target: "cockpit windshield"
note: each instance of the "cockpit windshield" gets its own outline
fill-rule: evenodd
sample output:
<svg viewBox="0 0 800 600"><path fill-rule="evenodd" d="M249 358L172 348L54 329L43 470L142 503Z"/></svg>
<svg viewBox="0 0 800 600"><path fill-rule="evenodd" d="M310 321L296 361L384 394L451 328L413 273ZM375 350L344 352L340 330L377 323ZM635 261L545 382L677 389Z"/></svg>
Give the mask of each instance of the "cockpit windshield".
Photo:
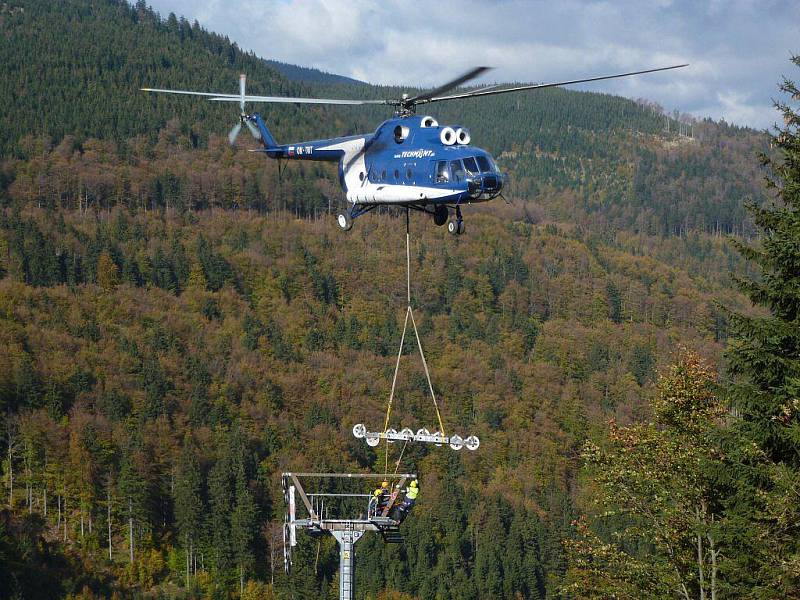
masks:
<svg viewBox="0 0 800 600"><path fill-rule="evenodd" d="M437 161L435 171L435 179L436 183L440 183L459 182L463 181L468 177L478 176L482 173L494 173L496 168L491 158L482 155L449 161Z"/></svg>
<svg viewBox="0 0 800 600"><path fill-rule="evenodd" d="M492 172L493 170L491 162L486 156L480 155L476 157L476 159L481 172Z"/></svg>
<svg viewBox="0 0 800 600"><path fill-rule="evenodd" d="M480 172L475 157L468 157L463 159L464 168L469 175L476 175Z"/></svg>

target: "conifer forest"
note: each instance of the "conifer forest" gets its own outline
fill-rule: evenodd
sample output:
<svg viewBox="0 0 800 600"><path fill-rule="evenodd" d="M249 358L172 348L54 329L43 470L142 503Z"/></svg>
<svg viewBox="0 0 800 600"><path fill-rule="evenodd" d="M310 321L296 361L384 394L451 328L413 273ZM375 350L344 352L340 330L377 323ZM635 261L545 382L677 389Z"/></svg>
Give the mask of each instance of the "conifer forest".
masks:
<svg viewBox="0 0 800 600"><path fill-rule="evenodd" d="M402 331L406 296L405 212L378 209L342 233L334 218L343 201L335 166L325 163L276 164L225 139L237 111L225 104L143 94L141 86L233 90L243 71L253 94L383 98L394 90L260 58L183 17L158 15L141 0L6 0L0 11L0 598L338 599L339 553L334 538L299 535L291 574L284 573L282 472L384 472L384 446L371 448L350 433L354 423L382 424ZM408 444L401 469L419 475L420 498L401 530L406 543L389 545L369 534L358 545L358 600L733 599L800 598L800 93L800 58L775 75L776 127L771 133L666 111L653 102L560 88L435 107L440 122L463 122L512 178L508 199L468 208L468 233L455 237L412 212L410 258L414 312L443 417L455 430L476 433L482 442L475 453ZM285 104L263 110L272 131L283 141L365 133L389 116L386 107L301 107ZM422 365L408 345L397 384L394 418L400 425L437 427Z"/></svg>

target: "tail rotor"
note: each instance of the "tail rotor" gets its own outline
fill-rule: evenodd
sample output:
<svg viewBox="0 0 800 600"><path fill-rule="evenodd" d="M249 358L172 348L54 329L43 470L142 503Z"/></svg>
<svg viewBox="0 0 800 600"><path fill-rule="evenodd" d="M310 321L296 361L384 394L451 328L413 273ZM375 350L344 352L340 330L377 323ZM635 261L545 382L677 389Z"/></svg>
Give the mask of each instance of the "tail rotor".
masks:
<svg viewBox="0 0 800 600"><path fill-rule="evenodd" d="M246 87L246 75L241 73L239 80L239 99L240 111L239 122L235 124L228 134L229 143L234 146L243 124L247 127L254 139L260 140L261 136L260 132L256 126L252 121L252 117L246 113L245 107Z"/></svg>

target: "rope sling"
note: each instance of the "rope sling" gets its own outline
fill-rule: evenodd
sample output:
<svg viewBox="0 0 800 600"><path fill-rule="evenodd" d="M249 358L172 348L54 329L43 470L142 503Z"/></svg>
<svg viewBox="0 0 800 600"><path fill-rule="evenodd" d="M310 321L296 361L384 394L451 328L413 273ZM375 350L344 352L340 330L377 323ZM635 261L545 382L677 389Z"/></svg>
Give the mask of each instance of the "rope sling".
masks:
<svg viewBox="0 0 800 600"><path fill-rule="evenodd" d="M393 441L404 441L403 447L395 467L396 474L405 449L409 441L434 443L438 445L446 444L455 450L459 450L464 446L471 450L475 450L480 445L477 436L469 436L466 440L457 435L447 437L440 410L432 383L430 372L424 352L414 314L411 299L410 266L410 209L406 207L406 256L407 278L407 308L389 396L385 418L383 432L369 432L363 424L358 424L352 428L355 437L360 438L364 437L370 446L377 446L382 438L386 441L385 460L385 473L388 473L388 467L389 443ZM425 429L420 429L415 433L409 429L405 429L399 432L389 428L390 420L395 396L400 363L408 330L409 320L412 325L430 394L432 399L440 431L431 434Z"/></svg>

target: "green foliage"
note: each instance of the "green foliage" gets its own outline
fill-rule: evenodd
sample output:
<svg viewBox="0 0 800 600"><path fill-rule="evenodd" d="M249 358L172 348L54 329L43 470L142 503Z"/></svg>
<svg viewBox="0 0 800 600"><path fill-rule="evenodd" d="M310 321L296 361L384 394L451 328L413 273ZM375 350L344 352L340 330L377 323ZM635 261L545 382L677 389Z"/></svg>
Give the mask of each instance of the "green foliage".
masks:
<svg viewBox="0 0 800 600"><path fill-rule="evenodd" d="M722 465L715 443L716 431L724 410L714 394L714 373L694 354L685 354L659 384L659 396L653 403L654 422L622 428L612 422L608 439L601 444L587 443L582 454L593 478L588 488L594 492L592 525L597 531L609 527L611 532L606 541L583 519L577 523L577 539L566 542L570 557L570 570L564 590L573 598L607 598L675 597L688 598L716 597L729 587L723 579L728 574L725 562L734 548L726 546L723 540L731 540L733 525L721 517L723 497L716 487L713 475Z"/></svg>
<svg viewBox="0 0 800 600"><path fill-rule="evenodd" d="M762 234L758 245L738 244L739 251L757 268L757 277L739 279L740 287L763 312L753 315L730 313L731 342L727 355L733 381L729 391L737 419L733 422L736 434L751 443L757 451L744 458L747 466L733 483L732 511L747 527L742 536L742 545L735 557L740 571L750 574L754 597L796 596L800 580L800 514L796 497L800 479L800 406L798 402L800 375L800 294L800 158L800 119L796 106L800 93L792 81L785 78L779 88L789 96L789 101L776 104L785 124L771 139L776 155L763 155L762 160L768 172L767 184L776 196L771 204L762 207L750 206L753 217ZM794 56L793 63L800 67L800 58Z"/></svg>

